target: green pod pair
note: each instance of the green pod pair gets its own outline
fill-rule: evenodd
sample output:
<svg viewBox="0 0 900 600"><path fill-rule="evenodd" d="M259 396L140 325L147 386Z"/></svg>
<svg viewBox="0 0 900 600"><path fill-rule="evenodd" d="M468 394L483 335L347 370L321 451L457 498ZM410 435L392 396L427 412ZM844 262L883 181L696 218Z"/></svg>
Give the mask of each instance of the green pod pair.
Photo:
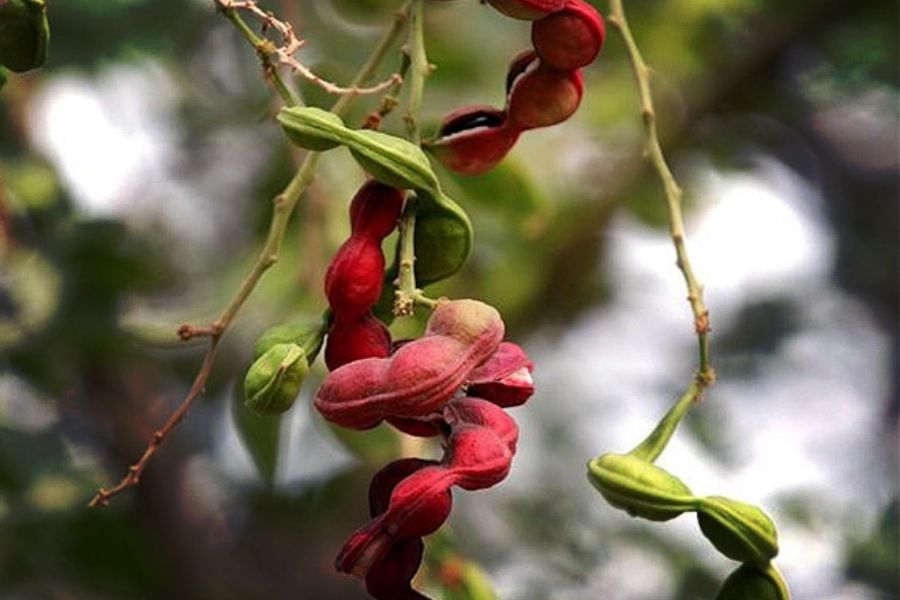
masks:
<svg viewBox="0 0 900 600"><path fill-rule="evenodd" d="M606 454L588 462L588 477L592 484L611 505L632 515L654 521L667 521L689 511L696 511L702 533L720 553L734 560L765 564L778 554L777 532L773 522L761 509L745 503L721 497L696 498L682 480L650 462L630 454Z"/></svg>
<svg viewBox="0 0 900 600"><path fill-rule="evenodd" d="M339 146L346 146L360 166L380 182L402 189L415 189L419 201L415 233L417 282L422 286L444 279L457 272L465 263L470 255L473 241L472 227L468 217L461 207L444 193L427 157L420 147L404 139L376 131L349 129L337 115L315 107L290 107L281 109L277 119L294 144L312 151L326 151Z"/></svg>
<svg viewBox="0 0 900 600"><path fill-rule="evenodd" d="M40 67L45 62L49 40L49 31L44 0L0 0L0 64L15 72L23 72Z"/></svg>
<svg viewBox="0 0 900 600"><path fill-rule="evenodd" d="M327 319L317 323L304 323L276 326L264 332L256 342L254 350L255 360L248 370L244 382L245 407L257 413L264 415L276 415L285 412L292 406L309 371L310 363L314 361L322 345L327 323Z"/></svg>
<svg viewBox="0 0 900 600"><path fill-rule="evenodd" d="M752 564L743 564L728 576L714 600L790 600L790 594L781 576L770 565L764 569Z"/></svg>

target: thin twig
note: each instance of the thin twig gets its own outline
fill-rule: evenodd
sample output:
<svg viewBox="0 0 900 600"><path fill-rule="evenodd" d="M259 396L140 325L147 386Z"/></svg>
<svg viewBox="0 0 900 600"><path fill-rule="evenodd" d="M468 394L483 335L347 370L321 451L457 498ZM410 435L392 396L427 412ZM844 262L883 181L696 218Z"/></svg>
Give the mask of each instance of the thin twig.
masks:
<svg viewBox="0 0 900 600"><path fill-rule="evenodd" d="M427 297L416 287L415 272L415 247L414 240L417 205L415 197L409 196L399 223L399 272L396 284L394 314L398 316L407 316L413 314L415 305L419 304L433 309L437 302ZM419 123L425 80L430 73L424 39L424 0L414 0L414 8L411 13L408 42L406 49L410 67L408 107L405 118L410 140L419 145L421 139Z"/></svg>
<svg viewBox="0 0 900 600"><path fill-rule="evenodd" d="M263 64L270 63L273 57L279 65L284 66L298 73L304 78L331 94L352 96L379 93L402 81L400 74L394 74L387 79L377 84L365 87L358 83L345 87L330 82L320 77L295 57L296 52L302 48L306 41L297 37L291 24L277 19L273 13L261 9L254 0L215 0L219 8L232 20L236 20L238 10L247 11L262 21L264 30L273 28L280 36L281 45L275 45L270 39L257 37L257 42L251 41L262 57L266 57Z"/></svg>
<svg viewBox="0 0 900 600"><path fill-rule="evenodd" d="M694 326L699 348L699 364L696 377L701 389L713 383L715 379L715 374L710 362L709 343L710 322L709 313L703 298L703 289L693 270L686 247L682 206L683 191L675 179L667 163L659 142L656 117L650 86L651 71L644 61L628 25L621 0L610 0L611 13L608 22L618 29L625 44L639 92L642 117L645 129L647 152L664 187L668 210L670 234L675 248L678 267L682 273L688 290L688 298L694 318Z"/></svg>
<svg viewBox="0 0 900 600"><path fill-rule="evenodd" d="M319 157L318 153L310 152L286 188L273 200L274 210L266 241L256 261L233 298L215 321L207 326L197 327L182 325L179 329L179 336L185 339L204 335L210 337L210 344L201 366L188 393L162 427L153 434L141 458L129 468L127 473L115 486L100 489L89 503L91 507L108 505L111 498L138 483L146 465L172 430L184 419L196 398L202 394L211 371L219 344L222 337L264 273L277 262L286 227L302 193L313 179ZM409 6L409 1L403 10L397 12L391 26L385 32L354 80L354 86L360 86L373 75L402 30L407 18ZM337 115L345 114L352 100L353 96L341 96L331 109Z"/></svg>

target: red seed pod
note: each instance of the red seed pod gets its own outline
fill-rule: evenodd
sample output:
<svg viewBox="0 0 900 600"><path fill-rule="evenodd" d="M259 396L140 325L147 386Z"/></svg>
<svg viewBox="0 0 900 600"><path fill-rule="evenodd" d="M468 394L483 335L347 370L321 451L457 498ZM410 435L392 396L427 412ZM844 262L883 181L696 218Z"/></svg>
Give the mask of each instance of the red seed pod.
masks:
<svg viewBox="0 0 900 600"><path fill-rule="evenodd" d="M583 93L583 80L580 71L562 71L546 65L535 59L513 82L509 95L508 106L509 126L523 130L550 126L566 120L578 109Z"/></svg>
<svg viewBox="0 0 900 600"><path fill-rule="evenodd" d="M481 489L492 486L507 477L518 438L518 428L514 420L499 407L485 400L467 397L456 399L448 404L444 411L445 418L451 429L447 444L447 453L443 462L454 472L456 485L468 490Z"/></svg>
<svg viewBox="0 0 900 600"><path fill-rule="evenodd" d="M603 45L605 37L605 26L602 16L590 5L582 0L569 0L563 9L535 22L532 27L532 42L537 53L545 64L563 70L574 70L588 65L597 57Z"/></svg>
<svg viewBox="0 0 900 600"><path fill-rule="evenodd" d="M410 538L397 541L376 561L371 565L365 577L366 590L373 599L380 600L432 600L428 597L418 592L411 587L411 582L421 563L424 552L424 544L421 538Z"/></svg>
<svg viewBox="0 0 900 600"><path fill-rule="evenodd" d="M315 406L326 419L338 425L356 429L368 429L390 417L424 417L439 411L463 385L472 370L485 361L495 352L502 340L504 329L503 322L495 309L483 303L471 300L441 301L431 316L424 336L403 346L389 358L357 360L335 370L325 379L315 398Z"/></svg>
<svg viewBox="0 0 900 600"><path fill-rule="evenodd" d="M521 52L512 60L508 68L506 80L506 92L508 97L516 80L528 71L533 70L539 65L539 59L534 50L530 49Z"/></svg>
<svg viewBox="0 0 900 600"><path fill-rule="evenodd" d="M549 14L562 9L566 3L566 0L488 0L488 3L500 12L512 18L524 20L532 20L544 18Z"/></svg>
<svg viewBox="0 0 900 600"><path fill-rule="evenodd" d="M507 126L506 112L487 106L477 105L459 108L446 117L439 131L438 137L425 146L440 162L453 171L470 175L480 174L492 168L504 158L518 139L519 131Z"/></svg>
<svg viewBox="0 0 900 600"><path fill-rule="evenodd" d="M523 404L533 393L535 388L532 376L533 364L527 356L522 348L512 342L503 342L495 353L484 363L471 372L467 393L472 396L488 400L502 407L511 407Z"/></svg>
<svg viewBox="0 0 900 600"><path fill-rule="evenodd" d="M438 420L427 417L417 418L391 417L386 420L394 427L400 431L409 435L417 437L433 437L443 433L442 422Z"/></svg>
<svg viewBox="0 0 900 600"><path fill-rule="evenodd" d="M381 293L385 261L381 248L381 241L395 228L403 203L403 193L398 189L370 180L361 188L352 201L350 210L352 230L351 235L338 251L328 268L325 279L325 292L336 318L348 320L366 313L377 301Z"/></svg>
<svg viewBox="0 0 900 600"><path fill-rule="evenodd" d="M351 202L349 210L350 214L351 228L354 236L365 236L381 241L393 231L397 224L404 200L404 192L370 179L360 190Z"/></svg>
<svg viewBox="0 0 900 600"><path fill-rule="evenodd" d="M369 311L359 317L351 319L336 319L330 327L325 349L325 362L329 370L333 370L345 364L366 358L383 358L390 355L391 345L390 333L385 325Z"/></svg>
<svg viewBox="0 0 900 600"><path fill-rule="evenodd" d="M507 447L511 453L515 452L518 436L518 428L514 420L500 407L484 399L469 397L460 397L449 403L443 412L444 418L452 433L454 429L469 426L474 426L488 429L496 435L499 441Z"/></svg>
<svg viewBox="0 0 900 600"><path fill-rule="evenodd" d="M392 490L387 509L353 534L337 556L335 563L337 570L365 578L369 571L399 539L420 537L431 534L443 524L449 515L452 505L452 496L449 489L452 484L452 473L442 466L423 466L400 481Z"/></svg>

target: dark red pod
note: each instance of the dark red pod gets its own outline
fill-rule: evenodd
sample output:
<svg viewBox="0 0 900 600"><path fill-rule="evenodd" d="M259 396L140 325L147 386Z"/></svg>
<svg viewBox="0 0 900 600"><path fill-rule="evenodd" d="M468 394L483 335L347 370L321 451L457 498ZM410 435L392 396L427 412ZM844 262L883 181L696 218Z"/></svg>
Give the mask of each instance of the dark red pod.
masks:
<svg viewBox="0 0 900 600"><path fill-rule="evenodd" d="M335 561L336 569L365 579L373 565L378 563L399 539L418 538L433 533L446 521L452 506L452 496L450 492L453 476L451 472L439 465L429 465L418 469L398 482L392 490L387 509L353 534L342 549Z"/></svg>
<svg viewBox="0 0 900 600"><path fill-rule="evenodd" d="M366 358L383 358L389 356L391 349L390 333L385 325L369 311L359 317L348 319L336 318L330 327L325 349L325 362L329 370L333 370L345 364Z"/></svg>
<svg viewBox="0 0 900 600"><path fill-rule="evenodd" d="M520 405L533 395L535 387L532 376L533 364L522 348L512 342L503 342L493 356L471 373L467 393L472 396L488 400L502 407L511 407Z"/></svg>
<svg viewBox="0 0 900 600"><path fill-rule="evenodd" d="M569 0L563 9L535 22L532 27L532 42L536 52L545 64L563 70L573 70L586 66L594 61L602 48L605 37L605 26L602 16L590 5L582 0Z"/></svg>
<svg viewBox="0 0 900 600"><path fill-rule="evenodd" d="M351 235L338 251L328 268L325 279L325 292L336 318L348 320L366 313L377 301L381 293L385 261L381 248L381 242L395 227L402 208L404 197L401 191L373 180L366 183L358 192L351 203L350 211L352 230Z"/></svg>
<svg viewBox="0 0 900 600"><path fill-rule="evenodd" d="M551 126L566 120L575 113L581 101L583 93L583 80L580 71L564 71L547 66L535 58L512 82L508 100L508 111L509 126L523 130Z"/></svg>
<svg viewBox="0 0 900 600"><path fill-rule="evenodd" d="M512 18L524 20L530 20L541 19L549 14L562 9L566 5L566 0L487 0L496 10Z"/></svg>
<svg viewBox="0 0 900 600"><path fill-rule="evenodd" d="M482 173L492 168L506 156L517 140L520 132L508 126L505 112L488 106L477 105L460 108L448 115L443 122L437 138L426 145L427 149L443 164L448 168L459 173L473 175Z"/></svg>

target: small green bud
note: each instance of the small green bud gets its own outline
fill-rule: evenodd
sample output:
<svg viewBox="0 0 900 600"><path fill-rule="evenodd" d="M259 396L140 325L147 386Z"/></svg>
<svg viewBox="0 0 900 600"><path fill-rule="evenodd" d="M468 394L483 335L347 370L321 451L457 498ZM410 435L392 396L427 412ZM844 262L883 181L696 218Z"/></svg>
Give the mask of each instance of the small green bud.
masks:
<svg viewBox="0 0 900 600"><path fill-rule="evenodd" d="M612 506L622 509L634 516L656 521L666 521L674 518L686 511L693 510L695 506L695 500L690 489L679 479L656 465L631 455L606 454L588 462L588 477L591 483Z"/></svg>
<svg viewBox="0 0 900 600"><path fill-rule="evenodd" d="M728 576L714 600L790 600L785 587L777 584L772 578L768 572L763 572L757 566L750 564L743 564Z"/></svg>
<svg viewBox="0 0 900 600"><path fill-rule="evenodd" d="M274 344L252 364L245 377L244 386L245 405L250 409L261 414L281 414L291 407L309 370L309 366L304 350L296 344Z"/></svg>
<svg viewBox="0 0 900 600"><path fill-rule="evenodd" d="M734 560L745 562L756 562L763 564L775 557L778 553L777 531L773 522L762 510L752 505L722 497L706 497L698 500L697 507L699 524L704 536L724 555Z"/></svg>
<svg viewBox="0 0 900 600"><path fill-rule="evenodd" d="M24 72L41 66L45 62L49 38L49 28L46 16L46 6L43 0L0 0L0 63L15 72Z"/></svg>
<svg viewBox="0 0 900 600"><path fill-rule="evenodd" d="M263 332L257 340L254 346L254 358L258 358L263 355L275 345L280 344L294 344L300 346L303 350L308 362L314 361L321 348L327 327L322 320L308 320L303 322L285 324L272 327Z"/></svg>

